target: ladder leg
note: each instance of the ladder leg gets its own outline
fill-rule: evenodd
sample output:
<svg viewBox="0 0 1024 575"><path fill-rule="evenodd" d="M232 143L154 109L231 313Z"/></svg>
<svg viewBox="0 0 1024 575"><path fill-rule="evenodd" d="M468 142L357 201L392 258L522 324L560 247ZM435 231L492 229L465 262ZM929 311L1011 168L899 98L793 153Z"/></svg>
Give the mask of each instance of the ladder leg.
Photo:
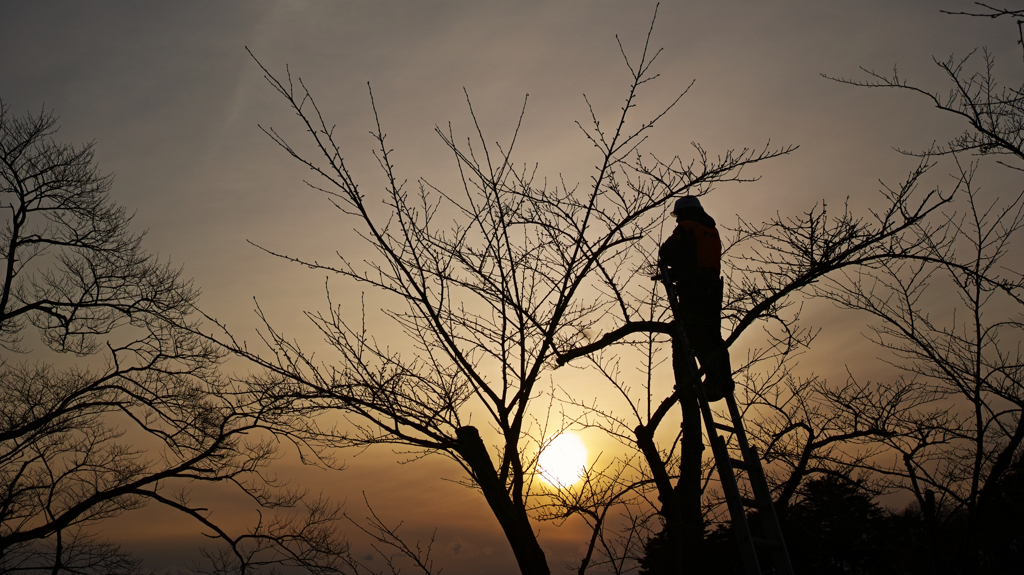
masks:
<svg viewBox="0 0 1024 575"><path fill-rule="evenodd" d="M731 393L726 399L729 414L735 429L735 434L750 484L756 500L763 503L759 508L760 523L769 543L772 560L776 573L780 575L793 575L792 568L779 522L773 506L771 494L759 457L755 451L749 444L742 422L742 417L734 398Z"/></svg>
<svg viewBox="0 0 1024 575"><path fill-rule="evenodd" d="M681 322L677 319L675 337L680 339L687 356L686 362L690 380L695 387L704 423L712 448L713 453L742 558L746 575L761 575L761 570L752 534L747 520L745 506L751 506L758 509L762 527L766 537L759 541L769 547L776 575L794 575L784 540L760 460L749 444L742 423L742 418L732 393L727 393L725 397L731 422L727 425L716 422L704 389L699 380L696 362ZM675 318L680 318L679 302L676 297L666 269L662 265L661 272L669 302ZM742 460L731 459L725 440L717 433L719 429L732 433L736 437ZM755 498L746 500L740 493L734 467L745 471Z"/></svg>

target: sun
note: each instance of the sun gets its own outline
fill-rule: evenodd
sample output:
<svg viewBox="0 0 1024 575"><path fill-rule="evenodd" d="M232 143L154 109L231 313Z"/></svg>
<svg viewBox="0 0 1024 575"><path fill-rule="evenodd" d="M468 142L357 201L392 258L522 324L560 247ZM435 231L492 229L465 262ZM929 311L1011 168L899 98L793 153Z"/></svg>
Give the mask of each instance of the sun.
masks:
<svg viewBox="0 0 1024 575"><path fill-rule="evenodd" d="M541 478L547 483L555 487L562 488L567 487L577 482L585 472L587 457L587 449L580 437L573 433L567 432L559 435L552 439L539 455L538 465Z"/></svg>

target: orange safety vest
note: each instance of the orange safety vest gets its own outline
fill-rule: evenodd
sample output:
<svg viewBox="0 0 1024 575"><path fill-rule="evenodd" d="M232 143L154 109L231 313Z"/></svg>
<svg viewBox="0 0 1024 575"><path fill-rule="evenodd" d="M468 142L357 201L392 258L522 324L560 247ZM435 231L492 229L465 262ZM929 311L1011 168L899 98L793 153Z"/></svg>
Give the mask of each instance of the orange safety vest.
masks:
<svg viewBox="0 0 1024 575"><path fill-rule="evenodd" d="M681 220L666 244L678 242L673 248L677 253L673 254L683 261L677 262L684 266L699 269L712 269L720 272L721 266L721 241L717 228L706 226L694 220ZM691 236L693 240L693 254L685 253L689 243L686 236ZM686 273L685 269L680 271Z"/></svg>
<svg viewBox="0 0 1024 575"><path fill-rule="evenodd" d="M721 270L721 242L717 227L708 227L698 222L691 220L683 220L678 226L693 234L696 245L696 268Z"/></svg>

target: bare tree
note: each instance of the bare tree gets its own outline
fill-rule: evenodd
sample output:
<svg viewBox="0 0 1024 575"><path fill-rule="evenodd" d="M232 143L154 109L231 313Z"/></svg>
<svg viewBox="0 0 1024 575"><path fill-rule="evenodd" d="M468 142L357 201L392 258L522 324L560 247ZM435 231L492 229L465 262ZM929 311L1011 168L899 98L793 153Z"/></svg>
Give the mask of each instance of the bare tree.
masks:
<svg viewBox="0 0 1024 575"><path fill-rule="evenodd" d="M48 111L17 117L0 101L0 205L5 219L0 235L3 277L0 287L0 331L6 351L0 365L0 565L5 571L45 567L53 572L134 571L136 563L115 545L93 540L89 530L103 520L154 502L179 510L226 545L238 571L247 572L266 563L284 563L328 572L342 568L346 548L333 532L341 510L325 501L305 500L301 491L275 483L264 474L281 438L287 438L288 418L255 399L260 390L244 388L224 379L217 370L223 351L195 333L194 306L199 293L175 268L146 253L141 246L142 236L129 231L131 217L108 197L113 179L95 168L92 143L79 147L56 141L57 119ZM230 534L212 521L207 510L190 500L189 484L217 482L249 494L254 508L269 510L266 517L246 533ZM28 354L39 348L52 352L52 361L28 361ZM290 515L284 509L307 507Z"/></svg>
<svg viewBox="0 0 1024 575"><path fill-rule="evenodd" d="M953 197L934 190L919 190L919 181L932 164L923 160L899 186L882 188L878 208L866 217L858 217L845 208L832 215L824 204L797 216L781 216L756 224L740 221L727 248L723 271L727 278L726 315L731 327L727 346L753 326L765 330L764 347L750 350L745 364L736 366L740 402L753 431L752 439L769 463L775 462L777 501L784 509L802 481L814 473L839 471L870 455L870 451L854 456L840 449L848 444L889 435L891 424L881 416L867 420L843 412L818 408L811 394L833 393L817 380L802 381L790 374L787 363L798 351L810 345L815 332L801 326L799 298L816 295L817 285L858 270L878 268L890 262L926 257L933 245L919 233ZM701 499L710 478L703 456L704 439L696 394L681 364L678 347L673 345L672 360L676 381L674 393L665 397L607 370L603 371L634 408L628 418L591 408L591 413L603 420L598 425L623 437L632 432L635 444L644 457L657 490L666 532L665 548L675 551L677 556L665 559L670 570L701 557L708 498ZM620 326L592 342L562 355L562 362L630 341L637 334L672 333L668 320L634 313L621 315ZM675 404L682 406L682 431L671 444L658 448L653 437ZM645 168L660 184L670 185L686 171L667 162ZM847 396L854 396L855 386L840 391ZM674 441L680 441L676 456Z"/></svg>
<svg viewBox="0 0 1024 575"><path fill-rule="evenodd" d="M266 324L264 339L274 354L267 357L236 344L234 351L262 366L280 380L276 397L301 398L304 416L337 411L346 415L349 428L338 428L330 438L337 446L395 444L450 457L466 472L495 515L524 573L550 572L529 514L535 459L538 406L531 409L541 381L564 352L580 346L586 336L620 313L633 317L638 302L628 293L638 281L649 287L649 255L666 206L681 194L702 194L721 182L742 181L740 169L789 152L790 148L742 149L713 156L697 145L694 160L646 167L638 152L647 132L678 103L681 94L639 125L630 121L638 92L657 76L650 69L657 55L646 43L638 59L625 58L630 77L621 115L606 125L591 111L592 126L581 130L597 152L597 167L587 185L547 184L535 180L535 171L515 167L516 135L504 146L491 146L474 117L475 137L462 145L451 129L436 131L451 152L462 183L461 190L446 190L420 179L416 191L405 188L379 122L376 131L377 159L389 185L379 213L374 196L361 189L348 170L330 124L301 80L276 76L263 67L268 82L286 100L310 138L312 153L303 152L273 128L264 131L291 156L313 171L319 181L308 184L326 194L341 216L354 221L378 257L361 265L339 252L339 264L330 265L266 250L276 256L334 275L395 298L383 313L399 327L417 352L401 354L349 313L352 306L331 301L327 313L307 313L336 353L330 360L313 356Z"/></svg>
<svg viewBox="0 0 1024 575"><path fill-rule="evenodd" d="M1004 17L1017 18L1016 23L1018 30L1018 43L1024 50L1024 10L1012 10L990 5L980 2L973 3L983 9L982 11L973 12L961 11L953 11L941 10L941 12L946 14L990 18L994 19Z"/></svg>
<svg viewBox="0 0 1024 575"><path fill-rule="evenodd" d="M853 409L852 413L873 418L887 410L895 424L882 443L887 452L897 454L894 466L871 466L889 480L890 487L909 490L915 497L933 534L954 524L967 536L956 538L961 569L991 563L1007 553L1005 541L989 543L992 535L1003 530L994 501L1002 498L1024 453L1024 370L1019 347L1024 330L1024 277L1019 270L1019 239L1024 220L1024 195L1014 190L1006 196L984 190L977 182L982 163L988 156L1012 174L1023 169L1024 86L1004 87L997 82L994 54L984 49L980 63L973 52L960 59L935 60L950 84L947 96L913 85L894 71L891 76L870 72L868 81L837 79L855 86L906 90L923 96L932 106L965 120L966 130L943 145L922 151L903 151L906 155L947 157L961 192L954 211L943 216L942 233L921 227L920 236L928 239L928 251L919 259L896 262L822 286L819 293L848 308L866 312L875 318L871 339L892 354L894 364L907 378L896 386L924 400L905 402L907 395ZM1018 16L1022 13L978 4L987 11L953 13L972 16ZM936 542L936 553L949 551ZM892 388L890 384L878 383L879 389Z"/></svg>
<svg viewBox="0 0 1024 575"><path fill-rule="evenodd" d="M1024 196L1019 195L1005 203L982 202L968 172L963 174L965 212L948 216L956 241L933 253L933 260L886 266L822 291L842 306L871 313L879 322L872 327L872 341L893 354L893 365L910 379L898 387L925 400L917 402L893 396L880 403L866 402L855 408L845 405L851 414L872 419L887 413L896 421L883 444L898 455L892 467L873 467L890 479L890 486L912 491L922 509L945 510L942 516L928 515L931 522L965 519L975 549L983 542L990 494L1001 490L1001 483L1020 454L1024 440L1022 371L1024 364L1019 349L1024 322L1020 319L1020 297L1024 285L1019 274L1005 266L1024 222ZM935 301L925 292L947 294L943 307L955 304L951 314L937 313ZM833 405L843 405L839 396L829 398ZM928 501L932 492L938 496L935 502Z"/></svg>
<svg viewBox="0 0 1024 575"><path fill-rule="evenodd" d="M65 537L63 531L50 539L34 545L15 546L5 550L3 567L5 573L40 573L105 574L142 574L141 561L113 544L99 540L84 533L80 530L74 530Z"/></svg>
<svg viewBox="0 0 1024 575"><path fill-rule="evenodd" d="M912 489L925 516L935 520L938 508L949 522L965 511L974 554L995 528L985 528L986 492L1003 498L1021 460L1020 357L1015 347L1020 341L1021 274L1006 263L1021 225L1021 196L1002 202L982 202L973 182L974 165L960 169L955 188L949 191L917 191L923 176L938 161L970 152L996 156L998 163L1017 170L1013 157L1021 158L1020 88L999 88L993 76L994 59L986 53L982 72L968 73L965 60L936 61L955 85L944 98L908 84L894 73L858 85L907 89L926 95L937 107L965 118L970 128L946 145L916 153L921 163L899 187L882 189L883 204L866 218L856 217L843 207L835 217L822 205L799 216L777 218L759 225L741 221L728 252L732 341L756 323L768 328L766 347L750 351L747 364L738 368L740 404L745 406L753 440L768 463L779 509L784 512L806 480L821 473L844 479L857 471L874 484L877 492L899 488ZM882 320L875 340L903 360L894 362L903 375L890 382L860 382L853 376L839 384L793 374L788 366L793 353L810 345L815 334L800 327L799 307L792 307L801 297L827 297L846 307L870 312ZM619 343L636 344L635 333L670 333L663 320L637 315L597 340L562 356L561 362ZM590 408L603 427L625 437L635 423L640 450L670 459L673 449L644 449L644 433L658 428L661 419L629 421L606 411ZM923 295L927 288L933 295L942 284L941 275L964 305L950 326L937 324ZM677 391L652 412L662 417L678 399L684 410L681 454L700 450L700 426L687 430L686 419L697 420L696 403ZM677 476L676 489L698 480L696 456L675 475L656 456L647 458L653 481L664 494ZM614 372L615 362L594 362L634 406L650 405L652 395ZM647 170L656 181L670 183L673 171L657 164ZM897 466L879 467L880 457L896 451ZM690 517L697 508L690 496ZM944 212L961 205L963 212ZM705 506L713 500L705 491Z"/></svg>
<svg viewBox="0 0 1024 575"><path fill-rule="evenodd" d="M402 354L368 327L367 314L352 316L352 306L328 297L328 311L306 313L332 347L333 357L313 356L301 344L284 337L260 311L269 354L244 347L226 335L231 350L266 369L267 397L286 401L311 423L322 413L345 413L347 426L327 431L311 428L304 435L339 447L393 444L450 457L480 490L503 530L523 572L549 572L530 517L559 521L574 513L586 517L594 530L579 572L598 561L621 573L637 555L637 533L652 533L658 518L679 556L699 557L709 505L706 488L711 479L696 394L683 369L668 309L650 281L664 207L681 195L705 195L721 183L751 181L739 175L742 168L792 151L792 147L732 150L714 157L696 143L692 160L643 154L643 135L677 104L678 97L639 125L629 123L637 92L656 77L647 44L638 62L624 55L631 79L622 113L608 129L591 109L592 128L582 130L600 157L588 186L539 184L534 171L515 167L517 129L507 146L491 147L473 115L476 134L462 146L451 129L436 131L453 156L463 186L454 192L420 179L416 190L408 190L394 163L375 108L377 157L389 187L378 206L350 174L330 123L303 82L262 69L267 80L295 112L312 148L308 153L272 127L266 135L318 178L306 184L325 194L342 217L354 221L378 258L359 264L338 251L339 264L327 264L263 248L266 252L395 298L382 313L398 325L415 352ZM817 473L843 474L861 466L907 423L890 412L862 413L863 406L896 401L905 413L935 399L901 384L877 391L851 382L838 388L789 376L785 362L813 340L813 332L800 325L799 298L822 295L821 287L905 261L934 261L934 250L948 248L953 236L940 212L958 192L922 189L921 180L933 163L925 156L900 185L881 189L877 207L864 217L822 203L801 214L757 223L738 221L727 249L727 346L753 327L764 329L766 346L752 351L738 370L745 407L755 415L756 443L776 467L778 502L787 505L803 481ZM626 414L566 398L581 414L569 424L601 428L620 440L632 453L593 472L583 487L542 494L533 487L534 453L544 439L534 402L542 374L583 356L630 406ZM612 346L646 355L642 385L618 370L617 355L597 353ZM613 509L623 510L631 526L624 540L614 542L606 521ZM655 367L668 363L676 383L671 392L652 384ZM677 435L664 427L678 404L683 427ZM817 405L817 399L835 403L831 412Z"/></svg>

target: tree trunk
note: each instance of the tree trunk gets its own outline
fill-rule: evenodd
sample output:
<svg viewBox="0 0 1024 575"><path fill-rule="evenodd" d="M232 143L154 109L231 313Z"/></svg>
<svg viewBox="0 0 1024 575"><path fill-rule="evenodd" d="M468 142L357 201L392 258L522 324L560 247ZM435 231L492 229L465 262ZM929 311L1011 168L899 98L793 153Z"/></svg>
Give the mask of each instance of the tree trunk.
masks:
<svg viewBox="0 0 1024 575"><path fill-rule="evenodd" d="M704 520L701 505L702 458L704 447L702 436L702 420L694 384L690 377L687 362L692 360L684 356L688 350L673 338L673 368L682 412L679 479L674 490L674 520L678 522L679 547L681 556L686 564L699 565L704 533Z"/></svg>
<svg viewBox="0 0 1024 575"><path fill-rule="evenodd" d="M671 485L668 470L653 442L652 431L640 425L635 431L639 447L646 457L657 487L661 504L660 514L665 522L662 534L663 545L656 550L648 548L648 568L653 573L679 574L686 571L699 572L704 562L702 555L703 546L704 520L701 505L702 454L704 449L700 408L688 364L692 360L690 348L673 335L673 364L675 384L682 413L682 433L680 449L679 476L675 486Z"/></svg>
<svg viewBox="0 0 1024 575"><path fill-rule="evenodd" d="M512 503L505 487L499 479L489 455L477 429L471 425L457 429L457 451L464 461L471 469L476 482L502 528L515 556L522 574L548 575L550 571L547 564L545 555L536 538L525 509Z"/></svg>

